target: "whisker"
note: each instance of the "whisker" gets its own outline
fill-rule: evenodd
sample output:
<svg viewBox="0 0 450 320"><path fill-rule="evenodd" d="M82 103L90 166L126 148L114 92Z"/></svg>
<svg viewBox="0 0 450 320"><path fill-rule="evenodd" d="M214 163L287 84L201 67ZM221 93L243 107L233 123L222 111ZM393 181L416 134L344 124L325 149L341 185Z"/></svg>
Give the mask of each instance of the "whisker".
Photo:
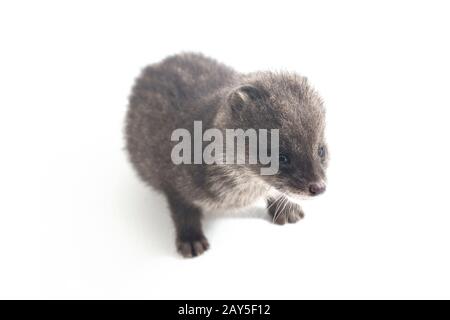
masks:
<svg viewBox="0 0 450 320"><path fill-rule="evenodd" d="M286 217L287 219L288 210L286 210L286 205L287 207L290 203L287 198L285 198L286 200L284 205L281 211Z"/></svg>
<svg viewBox="0 0 450 320"><path fill-rule="evenodd" d="M286 197L283 197L281 201L280 200L279 205L277 205L274 217L274 221L273 219L274 223L279 217L282 212L282 211L278 209L282 209L280 208L285 205L288 200Z"/></svg>
<svg viewBox="0 0 450 320"><path fill-rule="evenodd" d="M276 198L267 208L268 209L273 206L273 205L277 202L281 199L281 197L285 196L282 194Z"/></svg>

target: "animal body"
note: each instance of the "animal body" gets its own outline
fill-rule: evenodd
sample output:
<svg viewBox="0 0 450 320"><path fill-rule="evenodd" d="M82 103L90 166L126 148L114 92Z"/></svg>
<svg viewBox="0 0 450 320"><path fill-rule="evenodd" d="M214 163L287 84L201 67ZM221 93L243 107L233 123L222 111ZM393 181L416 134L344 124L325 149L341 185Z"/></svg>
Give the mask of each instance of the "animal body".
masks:
<svg viewBox="0 0 450 320"><path fill-rule="evenodd" d="M129 158L142 180L163 193L167 198L176 231L176 246L179 253L185 257L198 256L210 247L203 232L201 223L203 215L212 210L238 208L248 206L261 197L266 199L269 213L276 224L295 223L304 216L298 200L305 197L312 197L325 192L328 151L324 136L325 122L325 110L321 99L305 78L294 73L278 72L258 72L242 74L223 64L200 54L185 53L168 57L162 61L147 67L138 78L131 93L126 121L126 142ZM204 130L214 128L224 132L228 128L257 129L279 129L279 170L275 175L260 175L261 164L174 164L170 155L176 142L170 139L175 129L183 128L192 133L194 121L201 121Z"/></svg>

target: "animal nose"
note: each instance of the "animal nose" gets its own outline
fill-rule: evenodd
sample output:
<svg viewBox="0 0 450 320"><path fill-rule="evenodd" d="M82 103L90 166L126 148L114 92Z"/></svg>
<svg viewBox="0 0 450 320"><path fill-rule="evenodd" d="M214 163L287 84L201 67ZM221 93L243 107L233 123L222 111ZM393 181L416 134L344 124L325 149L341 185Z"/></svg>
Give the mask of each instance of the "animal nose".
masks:
<svg viewBox="0 0 450 320"><path fill-rule="evenodd" d="M309 191L312 196L315 196L324 193L326 189L326 186L324 182L321 182L317 183L311 183L309 186Z"/></svg>

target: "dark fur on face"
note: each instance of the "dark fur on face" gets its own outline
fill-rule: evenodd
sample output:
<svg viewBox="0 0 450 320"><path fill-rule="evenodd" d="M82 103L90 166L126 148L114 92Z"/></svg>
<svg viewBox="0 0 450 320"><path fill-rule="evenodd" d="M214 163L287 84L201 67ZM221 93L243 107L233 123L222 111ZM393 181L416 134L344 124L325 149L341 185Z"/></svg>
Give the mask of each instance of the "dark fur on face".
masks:
<svg viewBox="0 0 450 320"><path fill-rule="evenodd" d="M216 61L198 54L181 54L170 57L145 69L137 80L132 92L126 121L126 141L130 160L143 180L167 196L177 235L176 243L178 251L185 257L196 256L208 249L209 245L202 231L201 222L204 211L244 207L262 197L267 199L269 213L275 222L280 224L296 222L304 216L300 206L291 202L296 200L297 195L317 195L325 191L325 172L328 156L324 135L325 123L325 113L322 102L318 95L308 84L306 79L295 74L285 73L259 72L250 74L241 74ZM277 175L263 176L259 174L259 165L239 165L173 164L170 155L175 142L169 140L174 129L185 128L192 133L195 120L202 120L204 130L209 128L228 129L280 129L280 169Z"/></svg>
<svg viewBox="0 0 450 320"><path fill-rule="evenodd" d="M325 122L325 110L321 99L315 90L308 85L307 79L294 74L284 73L259 72L248 76L244 84L232 91L228 98L229 110L228 124L240 128L268 128L279 129L280 135L280 166L279 173L275 175L263 176L266 182L282 192L290 194L294 196L298 195L307 196L313 195L309 186L316 184L324 184L326 179L325 172L328 161L328 151L324 136Z"/></svg>

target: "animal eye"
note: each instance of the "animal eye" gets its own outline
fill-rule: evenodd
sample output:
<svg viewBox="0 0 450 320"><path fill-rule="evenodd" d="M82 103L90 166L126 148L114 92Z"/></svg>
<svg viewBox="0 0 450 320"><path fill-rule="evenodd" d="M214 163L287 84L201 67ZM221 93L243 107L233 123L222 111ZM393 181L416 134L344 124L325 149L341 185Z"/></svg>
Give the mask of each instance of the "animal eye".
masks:
<svg viewBox="0 0 450 320"><path fill-rule="evenodd" d="M319 157L323 158L325 155L325 148L324 146L320 146L318 150L318 153Z"/></svg>
<svg viewBox="0 0 450 320"><path fill-rule="evenodd" d="M279 157L279 162L282 164L289 164L290 162L290 160L288 156L284 154L280 154Z"/></svg>

